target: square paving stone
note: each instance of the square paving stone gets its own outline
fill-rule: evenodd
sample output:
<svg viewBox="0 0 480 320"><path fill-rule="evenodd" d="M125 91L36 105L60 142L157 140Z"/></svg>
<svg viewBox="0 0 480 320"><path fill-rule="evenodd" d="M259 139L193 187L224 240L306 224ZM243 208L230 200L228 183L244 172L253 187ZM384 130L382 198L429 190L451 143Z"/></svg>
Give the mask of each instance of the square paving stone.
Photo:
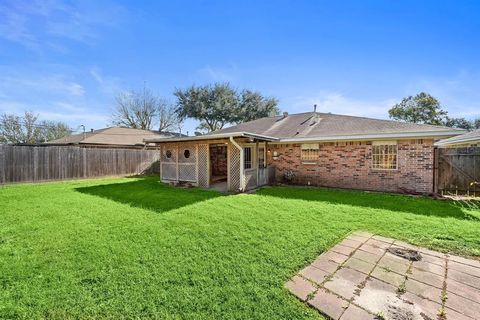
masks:
<svg viewBox="0 0 480 320"><path fill-rule="evenodd" d="M320 256L327 258L330 261L337 263L337 264L341 264L346 261L349 257L348 255L341 254L333 251L329 251L325 253Z"/></svg>
<svg viewBox="0 0 480 320"><path fill-rule="evenodd" d="M419 248L416 246L399 240L395 240L393 244L395 246L399 246L404 248L418 251Z"/></svg>
<svg viewBox="0 0 480 320"><path fill-rule="evenodd" d="M365 251L359 250L358 250L351 256L354 258L358 259L371 263L375 264L379 261L382 256L382 254L378 254L370 253Z"/></svg>
<svg viewBox="0 0 480 320"><path fill-rule="evenodd" d="M366 283L364 288L360 291L360 296L354 298L354 302L358 305L372 313L377 314L381 312L386 313L388 304L394 303L398 300L397 295L396 288L379 280L373 278L369 278Z"/></svg>
<svg viewBox="0 0 480 320"><path fill-rule="evenodd" d="M456 270L451 270L449 269L447 277L461 283L463 283L475 288L480 289L480 278L475 276L470 275Z"/></svg>
<svg viewBox="0 0 480 320"><path fill-rule="evenodd" d="M460 263L453 261L449 261L448 266L449 270L455 270L461 272L478 277L480 277L480 268L474 267L461 263Z"/></svg>
<svg viewBox="0 0 480 320"><path fill-rule="evenodd" d="M446 258L441 258L433 256L426 254L421 253L422 257L422 259L421 261L430 263L439 265L440 266L445 266L446 262Z"/></svg>
<svg viewBox="0 0 480 320"><path fill-rule="evenodd" d="M446 319L449 320L475 320L474 318L468 317L451 309L447 308L445 308L444 311L445 311Z"/></svg>
<svg viewBox="0 0 480 320"><path fill-rule="evenodd" d="M341 245L350 247L355 249L362 245L362 242L346 239L339 243Z"/></svg>
<svg viewBox="0 0 480 320"><path fill-rule="evenodd" d="M311 265L309 265L303 269L299 272L303 277L314 282L318 284L321 284L330 273L327 272L319 269Z"/></svg>
<svg viewBox="0 0 480 320"><path fill-rule="evenodd" d="M365 238L369 238L373 236L373 234L367 232L361 231L356 231L351 234L353 235L360 236Z"/></svg>
<svg viewBox="0 0 480 320"><path fill-rule="evenodd" d="M384 241L377 240L373 238L371 238L364 244L372 246L376 248L384 249L384 250L390 247L391 245L390 243L382 242Z"/></svg>
<svg viewBox="0 0 480 320"><path fill-rule="evenodd" d="M362 309L355 305L351 304L349 306L343 314L340 319L341 320L372 320L377 319L377 317Z"/></svg>
<svg viewBox="0 0 480 320"><path fill-rule="evenodd" d="M388 271L385 269L377 266L372 273L371 276L388 283L398 288L405 282L405 276L400 275L400 274L390 271Z"/></svg>
<svg viewBox="0 0 480 320"><path fill-rule="evenodd" d="M443 288L444 278L444 277L428 272L422 271L418 269L414 268L412 268L411 272L408 276L413 279L423 283L431 285L438 288Z"/></svg>
<svg viewBox="0 0 480 320"><path fill-rule="evenodd" d="M355 250L354 248L345 246L338 244L337 244L328 251L332 251L335 252L348 256L350 256Z"/></svg>
<svg viewBox="0 0 480 320"><path fill-rule="evenodd" d="M332 279L324 284L324 287L341 296L347 299L351 299L361 283L368 277L364 274L355 270L347 268L342 268L335 273Z"/></svg>
<svg viewBox="0 0 480 320"><path fill-rule="evenodd" d="M438 319L438 315L441 309L442 305L432 301L418 296L407 292L402 296L402 300L408 305L412 306L412 311L415 315L417 319ZM424 317L427 316L428 318Z"/></svg>
<svg viewBox="0 0 480 320"><path fill-rule="evenodd" d="M353 257L348 260L347 261L344 265L346 267L368 274L372 271L375 266L374 264L357 259Z"/></svg>
<svg viewBox="0 0 480 320"><path fill-rule="evenodd" d="M363 251L370 253L381 256L385 254L386 249L383 249L377 246L376 246L369 244L364 244L357 249Z"/></svg>
<svg viewBox="0 0 480 320"><path fill-rule="evenodd" d="M441 304L442 290L440 289L427 284L422 283L412 279L408 279L405 283L405 287L407 292L410 292L417 295L421 297L427 298L433 301Z"/></svg>
<svg viewBox="0 0 480 320"><path fill-rule="evenodd" d="M354 235L350 235L345 239L350 240L351 240L363 243L364 242L365 242L370 238L366 238L361 236Z"/></svg>
<svg viewBox="0 0 480 320"><path fill-rule="evenodd" d="M339 319L342 314L348 306L348 302L329 292L323 289L319 289L319 290L312 299L308 301L309 304L324 314L325 314L333 319Z"/></svg>
<svg viewBox="0 0 480 320"><path fill-rule="evenodd" d="M478 318L480 315L480 303L470 302L472 301L452 293L447 294L446 307L447 307L467 316L474 318Z"/></svg>
<svg viewBox="0 0 480 320"><path fill-rule="evenodd" d="M381 241L386 243L391 244L394 242L394 239L388 238L382 236L376 235L375 235L371 238L373 239Z"/></svg>
<svg viewBox="0 0 480 320"><path fill-rule="evenodd" d="M453 255L449 255L449 260L460 263L468 265L473 267L480 268L480 261L478 260L469 259L462 257Z"/></svg>
<svg viewBox="0 0 480 320"><path fill-rule="evenodd" d="M403 259L389 255L386 255L378 262L378 266L380 266L386 269L393 271L402 275L405 275L409 267L410 263L410 262L404 259Z"/></svg>
<svg viewBox="0 0 480 320"><path fill-rule="evenodd" d="M468 285L461 283L447 277L446 281L447 285L446 289L448 294L453 293L475 302L480 303L480 290L472 287Z"/></svg>
<svg viewBox="0 0 480 320"><path fill-rule="evenodd" d="M413 267L418 269L422 271L433 273L435 274L443 277L445 274L446 267L445 265L441 266L440 265L427 262L423 261L416 261L412 263Z"/></svg>
<svg viewBox="0 0 480 320"><path fill-rule="evenodd" d="M316 260L313 261L311 265L317 268L325 271L331 273L335 272L340 265L339 264L332 261L328 260L328 257L323 256L319 256Z"/></svg>
<svg viewBox="0 0 480 320"><path fill-rule="evenodd" d="M290 280L285 284L285 287L292 293L296 296L303 301L306 301L308 296L316 291L317 288L310 282L297 275Z"/></svg>

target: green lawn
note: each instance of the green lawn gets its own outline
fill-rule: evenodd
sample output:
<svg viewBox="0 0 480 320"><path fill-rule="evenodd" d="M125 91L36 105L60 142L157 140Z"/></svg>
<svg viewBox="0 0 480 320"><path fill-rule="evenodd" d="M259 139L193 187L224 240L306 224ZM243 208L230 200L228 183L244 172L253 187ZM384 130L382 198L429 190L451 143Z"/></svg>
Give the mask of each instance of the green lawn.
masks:
<svg viewBox="0 0 480 320"><path fill-rule="evenodd" d="M264 319L320 319L320 315L305 306L283 288L284 282L302 267L353 230L364 230L441 250L470 255L480 256L480 211L448 202L394 195L310 188L265 188L256 193L225 196L212 191L173 188L162 185L154 177L93 180L0 187L0 318L47 318L54 319L87 318Z"/></svg>

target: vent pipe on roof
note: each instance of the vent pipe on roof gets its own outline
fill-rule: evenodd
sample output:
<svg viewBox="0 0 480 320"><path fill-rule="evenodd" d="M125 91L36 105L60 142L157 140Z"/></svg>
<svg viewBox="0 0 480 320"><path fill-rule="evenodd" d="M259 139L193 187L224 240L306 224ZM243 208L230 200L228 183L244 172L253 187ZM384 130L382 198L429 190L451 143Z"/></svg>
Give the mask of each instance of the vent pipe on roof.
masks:
<svg viewBox="0 0 480 320"><path fill-rule="evenodd" d="M318 112L317 111L317 104L314 104L314 113Z"/></svg>

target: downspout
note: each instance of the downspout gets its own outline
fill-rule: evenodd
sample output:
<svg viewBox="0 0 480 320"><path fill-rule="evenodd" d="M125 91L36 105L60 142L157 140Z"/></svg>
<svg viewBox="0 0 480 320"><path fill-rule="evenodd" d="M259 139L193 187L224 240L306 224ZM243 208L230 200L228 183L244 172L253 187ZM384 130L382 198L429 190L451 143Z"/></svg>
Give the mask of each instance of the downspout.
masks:
<svg viewBox="0 0 480 320"><path fill-rule="evenodd" d="M244 151L242 147L234 140L232 136L229 137L230 141L240 152L240 191L244 191Z"/></svg>

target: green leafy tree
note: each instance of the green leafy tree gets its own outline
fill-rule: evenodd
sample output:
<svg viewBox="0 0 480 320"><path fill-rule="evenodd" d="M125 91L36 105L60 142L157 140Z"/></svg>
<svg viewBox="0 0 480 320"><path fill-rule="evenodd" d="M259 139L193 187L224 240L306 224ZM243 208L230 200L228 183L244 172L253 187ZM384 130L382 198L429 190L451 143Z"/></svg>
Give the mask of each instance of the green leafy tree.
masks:
<svg viewBox="0 0 480 320"><path fill-rule="evenodd" d="M232 123L238 123L250 121L260 118L274 116L279 114L278 103L278 99L269 97L264 97L261 93L248 90L243 90L237 95L238 101L238 110L236 113L237 117L236 119L232 119Z"/></svg>
<svg viewBox="0 0 480 320"><path fill-rule="evenodd" d="M469 130L473 130L475 127L475 123L474 121L470 121L464 118L454 118L446 117L446 119L444 123L445 126L449 127L465 129Z"/></svg>
<svg viewBox="0 0 480 320"><path fill-rule="evenodd" d="M405 98L399 103L393 106L388 112L391 119L408 122L424 124L441 125L444 123L447 112L443 110L438 100L432 96L424 92L419 93L419 94Z"/></svg>
<svg viewBox="0 0 480 320"><path fill-rule="evenodd" d="M257 92L246 90L239 92L233 88L227 83L216 83L212 85L198 86L192 86L184 90L178 89L173 93L177 98L177 113L180 119L193 118L200 121L199 130L203 130L209 132L221 129L227 124L234 124L257 119L263 117L278 114L277 100L273 98L267 98Z"/></svg>

